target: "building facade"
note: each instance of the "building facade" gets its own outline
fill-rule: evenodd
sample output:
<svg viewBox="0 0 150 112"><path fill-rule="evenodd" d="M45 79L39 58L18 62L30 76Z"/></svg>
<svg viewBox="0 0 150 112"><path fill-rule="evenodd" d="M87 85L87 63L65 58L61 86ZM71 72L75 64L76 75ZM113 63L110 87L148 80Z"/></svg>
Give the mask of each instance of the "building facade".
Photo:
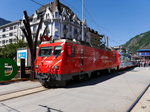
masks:
<svg viewBox="0 0 150 112"><path fill-rule="evenodd" d="M146 59L150 59L150 49L139 49L137 52L139 57L145 58Z"/></svg>
<svg viewBox="0 0 150 112"><path fill-rule="evenodd" d="M84 37L82 40L82 22L73 12L70 8L59 2L59 0L54 0L54 1L41 7L37 10L35 12L30 18L30 22L32 35L32 38L34 38L37 31L38 25L42 16L43 20L43 22L38 37L40 37L42 36L45 29L47 27L45 35L46 35L52 39L50 40L64 39L68 39L76 41L82 41L90 43L94 46L101 46L99 45L103 43L101 41L102 35L99 35L98 32L97 32L92 29L90 29L84 22ZM0 46L2 46L16 41L15 38L16 35L20 39L24 38L24 35L21 30L24 26L23 21L16 21L18 22L13 22L0 27L0 37L1 35L0 42ZM39 38L38 38L39 40L41 39Z"/></svg>
<svg viewBox="0 0 150 112"><path fill-rule="evenodd" d="M20 25L20 21L18 20L19 21L11 22L11 23L0 26L0 46L3 46L11 43L15 43L17 40L17 38L21 39L21 34Z"/></svg>

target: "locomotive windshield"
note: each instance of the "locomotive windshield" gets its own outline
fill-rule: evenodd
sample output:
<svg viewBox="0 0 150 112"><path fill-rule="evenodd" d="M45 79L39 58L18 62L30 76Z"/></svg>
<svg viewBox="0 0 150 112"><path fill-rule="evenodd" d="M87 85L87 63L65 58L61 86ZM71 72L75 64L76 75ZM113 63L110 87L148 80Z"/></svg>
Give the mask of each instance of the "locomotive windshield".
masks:
<svg viewBox="0 0 150 112"><path fill-rule="evenodd" d="M54 47L54 51L53 55L55 56L59 56L61 52L62 46L56 46Z"/></svg>
<svg viewBox="0 0 150 112"><path fill-rule="evenodd" d="M46 56L50 56L52 52L52 47L51 46L49 47L41 47L39 52L38 56L42 57Z"/></svg>

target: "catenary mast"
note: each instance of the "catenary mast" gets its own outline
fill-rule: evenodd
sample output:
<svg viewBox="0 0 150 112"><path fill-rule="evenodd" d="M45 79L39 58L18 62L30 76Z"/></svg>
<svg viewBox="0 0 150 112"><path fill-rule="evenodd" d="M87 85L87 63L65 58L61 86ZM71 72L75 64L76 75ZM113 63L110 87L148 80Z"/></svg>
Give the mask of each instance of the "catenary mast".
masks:
<svg viewBox="0 0 150 112"><path fill-rule="evenodd" d="M84 41L84 0L82 0L82 41Z"/></svg>

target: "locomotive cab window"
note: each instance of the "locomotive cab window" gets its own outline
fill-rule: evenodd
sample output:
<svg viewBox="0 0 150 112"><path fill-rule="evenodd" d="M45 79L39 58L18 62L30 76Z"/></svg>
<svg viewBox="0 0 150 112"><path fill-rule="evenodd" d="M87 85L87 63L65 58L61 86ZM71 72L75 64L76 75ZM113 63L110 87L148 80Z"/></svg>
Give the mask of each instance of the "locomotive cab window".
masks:
<svg viewBox="0 0 150 112"><path fill-rule="evenodd" d="M52 47L51 46L49 47L41 47L38 55L39 57L50 56L52 52Z"/></svg>
<svg viewBox="0 0 150 112"><path fill-rule="evenodd" d="M53 55L55 56L59 56L61 53L62 46L56 46L54 47L54 51Z"/></svg>

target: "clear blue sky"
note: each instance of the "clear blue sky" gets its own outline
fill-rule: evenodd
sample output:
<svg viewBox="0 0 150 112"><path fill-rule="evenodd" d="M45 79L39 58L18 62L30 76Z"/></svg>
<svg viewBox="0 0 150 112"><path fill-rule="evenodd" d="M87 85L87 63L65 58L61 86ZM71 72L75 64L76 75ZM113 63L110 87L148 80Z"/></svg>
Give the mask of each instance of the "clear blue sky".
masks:
<svg viewBox="0 0 150 112"><path fill-rule="evenodd" d="M150 30L150 0L85 0L85 17L87 21L88 26L96 30L101 34L104 34L109 37L110 41L109 41L111 46L119 45L124 43L134 36L139 34ZM14 21L20 19L22 19L24 9L25 11L26 9L29 15L30 15L34 13L40 6L36 4L30 0L1 0L0 3L0 17L9 20ZM81 0L60 0L60 1L68 6L76 13L79 18L81 18ZM54 0L34 0L42 4L45 4L50 2Z"/></svg>

